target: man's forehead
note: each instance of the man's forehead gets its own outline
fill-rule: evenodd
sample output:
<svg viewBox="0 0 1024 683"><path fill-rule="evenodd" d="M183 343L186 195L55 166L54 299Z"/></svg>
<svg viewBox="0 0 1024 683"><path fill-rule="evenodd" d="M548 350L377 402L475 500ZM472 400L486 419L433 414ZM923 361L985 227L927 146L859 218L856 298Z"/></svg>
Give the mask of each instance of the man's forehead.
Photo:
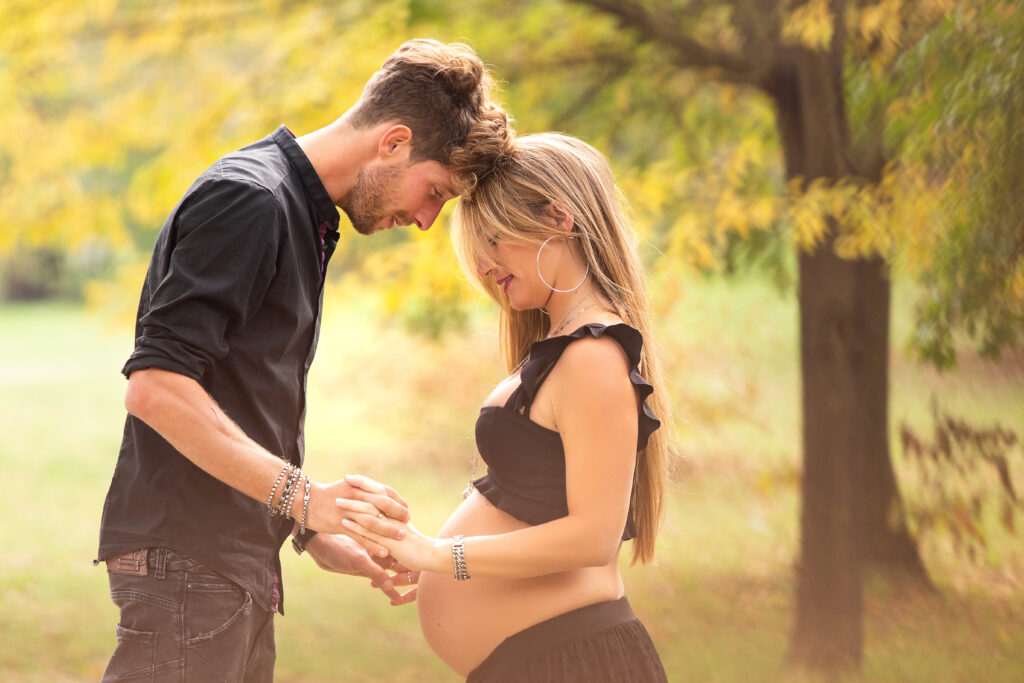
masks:
<svg viewBox="0 0 1024 683"><path fill-rule="evenodd" d="M438 185L448 194L453 197L458 196L457 185L453 169L444 166L438 162L433 160L425 160L416 164L422 166L424 175L428 180Z"/></svg>
<svg viewBox="0 0 1024 683"><path fill-rule="evenodd" d="M442 189L451 196L458 196L457 183L455 179L455 174L453 169L437 164L436 169L438 179L438 183L442 186Z"/></svg>

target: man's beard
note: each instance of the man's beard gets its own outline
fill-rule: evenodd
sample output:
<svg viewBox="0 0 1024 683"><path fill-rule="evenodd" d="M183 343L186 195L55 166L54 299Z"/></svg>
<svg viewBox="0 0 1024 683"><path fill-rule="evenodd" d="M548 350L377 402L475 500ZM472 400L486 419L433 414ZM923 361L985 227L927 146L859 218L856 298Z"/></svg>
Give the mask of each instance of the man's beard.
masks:
<svg viewBox="0 0 1024 683"><path fill-rule="evenodd" d="M346 214L356 231L364 235L372 234L383 220L395 214L388 214L387 205L396 180L407 165L397 166L386 166L373 169L364 168L358 172L355 185L339 205Z"/></svg>

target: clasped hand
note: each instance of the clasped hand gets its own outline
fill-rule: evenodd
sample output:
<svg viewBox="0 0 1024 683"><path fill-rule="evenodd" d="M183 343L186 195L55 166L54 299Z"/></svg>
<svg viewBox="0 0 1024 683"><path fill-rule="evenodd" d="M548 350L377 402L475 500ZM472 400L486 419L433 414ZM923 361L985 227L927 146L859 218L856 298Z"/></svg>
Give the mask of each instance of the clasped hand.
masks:
<svg viewBox="0 0 1024 683"><path fill-rule="evenodd" d="M343 515L342 523L345 533L360 543L371 553L378 548L385 548L396 561L411 570L422 570L438 572L446 571L448 567L447 557L450 553L445 542L423 534L410 523L408 515L394 517L365 499L366 491L362 490L358 495L338 498L335 503Z"/></svg>
<svg viewBox="0 0 1024 683"><path fill-rule="evenodd" d="M310 516L307 522L308 526L320 532L307 547L311 556L322 569L333 572L365 576L390 599L392 605L406 604L415 600L419 572L397 561L386 546L369 540L341 522L348 513L340 508L335 501L348 500L359 503L368 514L380 536L390 535L395 540L403 538L407 532L401 527L393 524L407 522L410 516L407 504L394 489L361 475L347 475L345 479L327 484L316 484L316 489L311 497ZM397 589L403 586L413 586L412 590L402 594Z"/></svg>

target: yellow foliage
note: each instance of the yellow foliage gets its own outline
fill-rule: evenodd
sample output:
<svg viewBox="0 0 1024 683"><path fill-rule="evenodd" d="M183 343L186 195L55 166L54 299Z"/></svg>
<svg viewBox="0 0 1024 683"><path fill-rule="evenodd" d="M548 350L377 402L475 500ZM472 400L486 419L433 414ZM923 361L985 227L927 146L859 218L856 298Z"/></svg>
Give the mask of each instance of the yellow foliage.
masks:
<svg viewBox="0 0 1024 683"><path fill-rule="evenodd" d="M683 213L674 221L670 234L670 238L666 252L666 259L662 259L662 266L669 268L678 267L678 264L687 264L697 268L712 268L715 264L715 258L698 216L692 213Z"/></svg>
<svg viewBox="0 0 1024 683"><path fill-rule="evenodd" d="M0 255L25 244L104 244L115 251L155 232L192 180L217 157L265 135L284 122L298 135L330 122L356 101L367 78L402 40L418 35L464 40L462 35L439 36L437 26L416 24L414 3L401 0L325 4L309 0L252 0L241 3L158 0L125 4L116 0L53 0L43 3L0 3L0 180ZM620 169L620 183L635 213L637 231L663 249L662 268L715 268L722 243L734 237L748 238L753 230L790 229L794 245L807 249L823 242L832 223L836 225L836 251L849 258L877 253L900 259L899 266L915 271L927 268L931 245L942 233L939 210L943 188L919 165L890 166L878 185L793 181L787 191L778 192L778 142L762 133L738 131L732 147L712 151L702 165L683 168L670 154L639 169ZM384 292L388 311L399 312L417 292L431 290L443 298L459 298L467 288L445 239L434 230L390 248L367 253L360 266ZM873 3L850 3L846 18L852 39L871 44L874 68L890 63L904 37L908 0L879 0ZM834 20L826 0L786 4L783 33L787 43L821 51L831 48ZM529 120L531 104L542 110L551 92L550 74L534 74L519 87L519 120ZM725 111L772 106L739 88L717 86L711 97ZM509 40L508 29L497 20L480 24L473 36L479 45ZM571 39L587 45L589 30L609 41L618 30L612 21L568 31ZM956 0L922 0L912 8L927 19L949 9ZM916 104L905 96L891 101L887 115L894 118ZM726 8L708 19L716 30L728 29L733 19ZM984 150L963 145L963 165L984 158ZM610 97L628 109L630 88L616 88ZM563 56L573 45L554 45L551 55ZM1017 297L1024 284L1014 279ZM128 288L136 293L141 277Z"/></svg>
<svg viewBox="0 0 1024 683"><path fill-rule="evenodd" d="M192 180L218 156L263 136L284 121L300 134L331 121L356 101L366 79L403 38L395 29L408 30L408 2L369 3L356 21L344 21L345 10L356 16L356 8L326 12L320 3L271 0L241 3L177 2L169 0L125 4L110 0L54 0L44 3L0 3L0 87L0 173L4 183L0 201L0 250L9 251L21 243L62 244L69 234L82 239L88 234L116 249L131 230L155 231Z"/></svg>
<svg viewBox="0 0 1024 683"><path fill-rule="evenodd" d="M1024 266L1020 266L1017 270L1013 278L1009 294L1013 303L1020 307L1024 308Z"/></svg>
<svg viewBox="0 0 1024 683"><path fill-rule="evenodd" d="M129 328L133 325L138 306L140 292L146 273L148 265L147 261L137 260L118 268L113 278L102 281L93 281L86 284L84 294L86 306L89 311L108 321L115 328Z"/></svg>
<svg viewBox="0 0 1024 683"><path fill-rule="evenodd" d="M810 251L822 242L826 235L828 227L826 219L827 211L825 207L828 195L825 189L826 181L822 179L815 180L805 189L801 189L804 183L803 179L793 179L789 184L790 198L790 217L792 221L794 242L800 248L806 251Z"/></svg>
<svg viewBox="0 0 1024 683"><path fill-rule="evenodd" d="M790 44L804 47L818 51L826 51L831 46L834 30L834 17L829 8L827 0L808 0L786 15L782 32L783 40Z"/></svg>
<svg viewBox="0 0 1024 683"><path fill-rule="evenodd" d="M730 231L735 231L745 238L749 231L749 222L747 212L742 204L731 190L727 190L721 196L713 211L714 229L716 239L721 240Z"/></svg>
<svg viewBox="0 0 1024 683"><path fill-rule="evenodd" d="M780 216L780 208L777 201L774 197L758 197L751 204L749 208L750 220L753 227L763 230L770 230L773 224Z"/></svg>
<svg viewBox="0 0 1024 683"><path fill-rule="evenodd" d="M875 5L863 6L859 9L859 15L848 18L848 23L856 29L864 42L874 46L871 57L871 64L877 74L896 57L900 48L901 33L903 26L901 15L903 8L903 0L883 0Z"/></svg>

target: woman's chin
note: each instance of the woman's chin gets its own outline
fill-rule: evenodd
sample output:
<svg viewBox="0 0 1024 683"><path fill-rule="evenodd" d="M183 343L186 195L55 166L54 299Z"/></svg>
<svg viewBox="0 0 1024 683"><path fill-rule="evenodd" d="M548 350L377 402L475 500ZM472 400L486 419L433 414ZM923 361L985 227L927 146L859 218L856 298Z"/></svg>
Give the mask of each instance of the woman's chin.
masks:
<svg viewBox="0 0 1024 683"><path fill-rule="evenodd" d="M533 309L538 308L538 306L528 302L519 301L511 296L508 303L510 308L516 311L521 312Z"/></svg>
<svg viewBox="0 0 1024 683"><path fill-rule="evenodd" d="M506 293L508 307L513 310L520 312L542 308L546 302L541 298L535 295L530 297L528 292L525 297L523 292L510 291Z"/></svg>

